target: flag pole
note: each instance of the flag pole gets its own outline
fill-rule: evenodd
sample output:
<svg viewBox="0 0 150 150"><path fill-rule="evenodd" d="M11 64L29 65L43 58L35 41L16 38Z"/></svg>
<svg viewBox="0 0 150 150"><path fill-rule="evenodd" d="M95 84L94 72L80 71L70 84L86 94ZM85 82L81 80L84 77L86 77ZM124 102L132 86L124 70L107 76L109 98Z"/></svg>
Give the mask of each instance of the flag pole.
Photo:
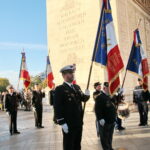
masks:
<svg viewBox="0 0 150 150"><path fill-rule="evenodd" d="M103 9L102 11L100 19L99 24L97 31L97 34L95 42L94 51L91 63L89 73L87 85L86 90L90 89L89 88L91 77L92 72L93 68L94 61L92 60L95 60L97 50L98 46L98 34L101 34L102 28L102 23L101 22L104 11ZM86 105L86 102L84 102L83 109L83 113L82 120L84 117Z"/></svg>
<svg viewBox="0 0 150 150"><path fill-rule="evenodd" d="M138 21L137 28L138 29L142 20L141 17Z"/></svg>
<svg viewBox="0 0 150 150"><path fill-rule="evenodd" d="M22 55L21 57L21 61L19 74L17 87L17 92L19 90L20 78L21 73L22 61ZM24 53L24 49L23 47L23 51ZM21 52L21 54L22 54L22 53Z"/></svg>

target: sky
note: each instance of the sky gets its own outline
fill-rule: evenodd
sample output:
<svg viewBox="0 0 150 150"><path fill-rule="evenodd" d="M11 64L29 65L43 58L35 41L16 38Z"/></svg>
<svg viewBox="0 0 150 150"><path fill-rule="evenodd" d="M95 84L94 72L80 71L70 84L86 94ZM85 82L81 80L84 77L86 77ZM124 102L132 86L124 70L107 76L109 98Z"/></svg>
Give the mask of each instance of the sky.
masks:
<svg viewBox="0 0 150 150"><path fill-rule="evenodd" d="M29 72L31 75L35 75L39 73L44 71L46 67L47 44L46 21L46 0L0 0L1 4L0 5L0 77L4 77L8 78L13 85L16 86L18 79L21 60L21 53L23 48L26 54L27 65Z"/></svg>

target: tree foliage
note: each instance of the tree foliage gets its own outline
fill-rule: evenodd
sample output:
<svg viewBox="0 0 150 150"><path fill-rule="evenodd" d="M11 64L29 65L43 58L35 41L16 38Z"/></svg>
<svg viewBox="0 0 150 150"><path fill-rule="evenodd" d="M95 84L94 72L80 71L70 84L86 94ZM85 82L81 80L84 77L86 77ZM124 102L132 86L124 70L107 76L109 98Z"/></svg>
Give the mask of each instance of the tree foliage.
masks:
<svg viewBox="0 0 150 150"><path fill-rule="evenodd" d="M0 78L0 91L3 92L1 91L6 91L6 87L10 84L8 79L6 78Z"/></svg>
<svg viewBox="0 0 150 150"><path fill-rule="evenodd" d="M40 78L42 77L38 76L34 76L34 78L32 75L31 80L31 82L29 88L35 87L34 86L35 84L39 84L42 88L46 88L47 84L45 78L44 80Z"/></svg>

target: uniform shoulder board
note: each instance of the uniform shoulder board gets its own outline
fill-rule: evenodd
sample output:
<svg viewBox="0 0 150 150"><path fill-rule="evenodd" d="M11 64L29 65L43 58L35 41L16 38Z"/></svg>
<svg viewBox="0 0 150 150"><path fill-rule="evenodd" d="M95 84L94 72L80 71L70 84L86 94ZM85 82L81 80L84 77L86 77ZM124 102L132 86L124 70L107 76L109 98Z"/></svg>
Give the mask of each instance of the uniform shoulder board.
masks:
<svg viewBox="0 0 150 150"><path fill-rule="evenodd" d="M63 87L63 85L59 85L55 88L58 89Z"/></svg>

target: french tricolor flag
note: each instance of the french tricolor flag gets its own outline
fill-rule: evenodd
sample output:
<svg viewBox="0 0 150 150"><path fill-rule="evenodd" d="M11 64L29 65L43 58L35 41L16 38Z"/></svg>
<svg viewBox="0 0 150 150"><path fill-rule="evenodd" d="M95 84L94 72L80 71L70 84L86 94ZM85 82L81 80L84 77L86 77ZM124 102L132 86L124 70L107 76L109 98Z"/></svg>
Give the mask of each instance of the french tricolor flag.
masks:
<svg viewBox="0 0 150 150"><path fill-rule="evenodd" d="M22 78L24 85L24 87L27 88L29 87L31 81L30 80L30 76L27 68L26 61L26 57L24 52L20 54L22 54L21 66L20 71L20 75L19 76L21 80Z"/></svg>
<svg viewBox="0 0 150 150"><path fill-rule="evenodd" d="M100 20L98 28L98 30L95 44L94 51L92 61L93 61L100 64L106 68L108 73L109 90L111 95L112 95L116 92L120 85L119 72L123 69L124 65L121 57L118 45L116 38L114 26L113 21L111 8L109 0L103 0L103 2Z"/></svg>
<svg viewBox="0 0 150 150"><path fill-rule="evenodd" d="M142 44L139 31L137 28L134 32L134 38L132 47L129 59L128 61L127 70L131 72L136 73L139 77L143 79L143 87L145 90L148 89L148 77L147 77L149 73L149 69L148 64L147 57L142 46Z"/></svg>
<svg viewBox="0 0 150 150"><path fill-rule="evenodd" d="M54 84L53 80L54 82L54 77L52 71L51 64L50 63L49 56L47 56L47 62L46 73L47 85L49 88L53 88L55 84Z"/></svg>

